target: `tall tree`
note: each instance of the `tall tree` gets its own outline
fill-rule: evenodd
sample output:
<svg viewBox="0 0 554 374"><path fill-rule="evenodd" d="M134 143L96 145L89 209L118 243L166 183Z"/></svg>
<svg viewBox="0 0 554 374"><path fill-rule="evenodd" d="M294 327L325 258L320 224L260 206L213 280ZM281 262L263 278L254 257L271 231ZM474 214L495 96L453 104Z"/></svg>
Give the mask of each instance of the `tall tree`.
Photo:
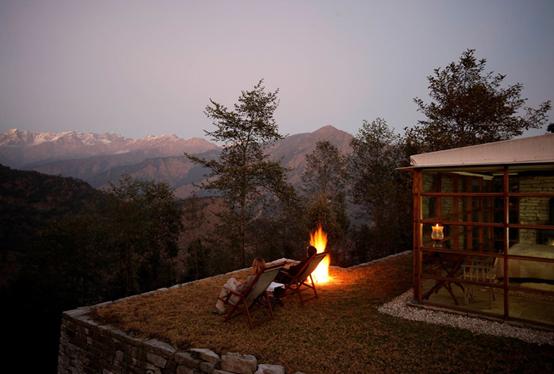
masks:
<svg viewBox="0 0 554 374"><path fill-rule="evenodd" d="M185 154L189 159L211 169L208 179L203 185L204 189L216 190L222 193L229 207L228 223L231 229L228 233L235 235L239 249L242 264L246 266L247 229L256 212L256 203L266 194L283 197L290 193L291 189L286 182L285 169L278 163L269 160L264 152L265 147L283 138L274 119L274 113L278 105L277 91L267 93L262 79L249 91L242 91L237 103L232 110L210 99L210 104L205 108L205 113L213 122L216 130L204 132L214 141L223 143L223 149L218 160L209 160L188 154Z"/></svg>
<svg viewBox="0 0 554 374"><path fill-rule="evenodd" d="M181 210L177 204L172 190L167 184L136 180L124 175L115 186L112 183L110 192L113 197L107 213L111 220L111 227L108 234L112 241L109 246L118 253L122 282L125 287L124 292L127 294L168 284L175 281L176 276L173 271L172 260L178 253L178 238L182 229Z"/></svg>
<svg viewBox="0 0 554 374"><path fill-rule="evenodd" d="M318 223L322 224L327 231L329 231L331 239L340 240L345 236L348 225L348 219L346 213L346 198L347 166L346 158L340 154L339 149L328 141L320 141L316 143L314 151L306 156L306 168L302 177L304 193L308 202L307 207L309 224L313 227Z"/></svg>
<svg viewBox="0 0 554 374"><path fill-rule="evenodd" d="M319 193L324 194L330 197L334 197L343 194L345 189L347 175L346 166L346 158L340 154L339 149L328 141L318 141L313 152L306 156L306 168L302 178L304 191L309 194Z"/></svg>
<svg viewBox="0 0 554 374"><path fill-rule="evenodd" d="M352 192L353 202L363 206L369 222L369 228L360 228L359 233L362 237L357 246L364 242L365 251L369 253L363 256L378 257L404 249L409 239L410 227L409 176L397 170L405 161L404 145L400 136L392 130L384 119L378 118L372 122L364 121L361 127L351 143L353 151L349 159L349 173L352 180ZM361 260L368 260L362 256Z"/></svg>
<svg viewBox="0 0 554 374"><path fill-rule="evenodd" d="M477 59L474 49L467 49L461 56L458 62L453 62L444 68L436 68L428 78L431 103L426 103L420 98L414 98L420 112L424 114L426 119L419 121L418 125L406 131L407 138L415 149L420 152L432 151L508 139L520 135L526 130L544 126L548 120L547 113L551 107L550 101L545 101L536 109L525 106L527 99L522 97L523 84L519 83L503 86L506 75L486 71L486 59Z"/></svg>

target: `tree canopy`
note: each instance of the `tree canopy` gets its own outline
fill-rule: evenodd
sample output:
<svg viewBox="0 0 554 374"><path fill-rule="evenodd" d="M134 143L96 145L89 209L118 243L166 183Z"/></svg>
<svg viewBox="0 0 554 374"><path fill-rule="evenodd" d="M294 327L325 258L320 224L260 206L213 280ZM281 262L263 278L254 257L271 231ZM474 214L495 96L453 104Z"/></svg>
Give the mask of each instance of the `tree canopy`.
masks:
<svg viewBox="0 0 554 374"><path fill-rule="evenodd" d="M372 122L364 121L361 127L351 143L353 151L349 159L349 173L351 180L351 187L353 202L362 206L364 214L369 222L368 226L362 227L355 233L356 251L361 260L378 257L394 252L409 245L410 233L410 176L397 170L406 163L406 159L403 139L390 128L384 119L378 118Z"/></svg>
<svg viewBox="0 0 554 374"><path fill-rule="evenodd" d="M331 242L345 238L348 225L348 219L346 213L346 202L347 164L346 157L340 154L339 149L328 141L318 141L314 151L306 156L306 168L302 177L303 187L307 202L307 215L308 223L313 230L317 224L321 224L325 230L329 232Z"/></svg>
<svg viewBox="0 0 554 374"><path fill-rule="evenodd" d="M334 197L343 194L345 189L347 175L346 164L346 158L340 154L336 146L327 141L318 141L313 152L306 156L306 168L302 178L304 191L309 194L321 193L329 197Z"/></svg>
<svg viewBox="0 0 554 374"><path fill-rule="evenodd" d="M527 99L522 97L523 84L519 83L505 86L504 81L507 75L486 71L486 60L476 58L474 49L469 49L463 52L458 62L453 62L444 68L436 68L428 78L431 102L425 103L421 98L415 98L418 109L427 118L418 122L416 126L407 130L407 138L419 152L433 151L508 139L520 135L526 130L543 127L547 120L547 113L551 107L550 101L544 101L537 109L525 106Z"/></svg>
<svg viewBox="0 0 554 374"><path fill-rule="evenodd" d="M211 119L216 130L204 132L214 141L223 143L223 149L219 158L214 160L209 160L186 154L189 159L210 169L207 181L202 185L204 189L216 190L222 193L228 204L230 214L226 220L231 226L230 234L236 233L236 239L240 248L242 264L246 265L247 227L259 207L259 202L269 195L284 199L289 198L293 190L286 182L285 170L279 163L269 160L264 151L265 147L283 138L274 119L274 113L278 106L277 90L267 92L261 79L251 90L242 92L232 110L210 99L210 103L205 110L205 114Z"/></svg>

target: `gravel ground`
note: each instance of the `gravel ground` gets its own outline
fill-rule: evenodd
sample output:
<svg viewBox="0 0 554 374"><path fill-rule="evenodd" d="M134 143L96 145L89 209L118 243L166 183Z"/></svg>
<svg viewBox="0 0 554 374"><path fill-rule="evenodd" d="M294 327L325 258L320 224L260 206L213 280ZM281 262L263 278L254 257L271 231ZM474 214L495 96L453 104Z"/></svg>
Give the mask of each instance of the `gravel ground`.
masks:
<svg viewBox="0 0 554 374"><path fill-rule="evenodd" d="M379 312L409 320L426 322L433 324L450 326L468 330L476 334L486 334L504 337L516 338L529 343L554 345L554 332L550 332L514 326L506 323L499 322L445 312L432 310L427 310L407 305L412 300L413 290L410 289L394 299L378 308Z"/></svg>

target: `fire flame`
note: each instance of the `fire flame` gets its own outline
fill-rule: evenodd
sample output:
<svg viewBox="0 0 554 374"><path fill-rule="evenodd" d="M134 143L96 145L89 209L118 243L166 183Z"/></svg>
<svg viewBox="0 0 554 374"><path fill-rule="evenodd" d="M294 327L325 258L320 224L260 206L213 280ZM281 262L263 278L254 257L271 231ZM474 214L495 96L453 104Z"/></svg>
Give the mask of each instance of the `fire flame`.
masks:
<svg viewBox="0 0 554 374"><path fill-rule="evenodd" d="M323 230L320 223L317 228L314 232L310 233L310 245L314 246L317 250L317 253L321 253L325 251L327 243L327 234ZM316 283L325 283L330 280L329 271L330 258L328 254L320 263L312 274L313 278Z"/></svg>

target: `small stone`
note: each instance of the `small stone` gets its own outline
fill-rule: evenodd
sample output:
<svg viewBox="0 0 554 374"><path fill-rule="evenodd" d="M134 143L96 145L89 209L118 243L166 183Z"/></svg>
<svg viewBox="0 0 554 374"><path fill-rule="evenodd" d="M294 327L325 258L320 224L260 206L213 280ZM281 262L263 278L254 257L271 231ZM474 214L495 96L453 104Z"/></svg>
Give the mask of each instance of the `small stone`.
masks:
<svg viewBox="0 0 554 374"><path fill-rule="evenodd" d="M235 374L228 371L222 370L221 370L215 369L217 370L214 370L212 374Z"/></svg>
<svg viewBox="0 0 554 374"><path fill-rule="evenodd" d="M149 363L147 363L146 366L146 374L161 374L161 369Z"/></svg>
<svg viewBox="0 0 554 374"><path fill-rule="evenodd" d="M199 348L190 349L191 352L194 352L195 355L201 359L207 362L212 363L216 363L220 361L220 359L219 355L211 350L207 349Z"/></svg>
<svg viewBox="0 0 554 374"><path fill-rule="evenodd" d="M190 368L195 368L199 367L199 365L200 361L194 358L193 358L191 354L187 352L177 352L175 355L175 361L180 365L184 365ZM218 360L219 362L219 357Z"/></svg>
<svg viewBox="0 0 554 374"><path fill-rule="evenodd" d="M243 355L239 353L228 353L222 356L221 369L225 370L240 374L253 374L257 367L257 360L255 356L251 355Z"/></svg>
<svg viewBox="0 0 554 374"><path fill-rule="evenodd" d="M77 319L82 316L89 312L90 311L83 309L79 308L72 310L63 312L63 314L64 314L70 317L77 318Z"/></svg>
<svg viewBox="0 0 554 374"><path fill-rule="evenodd" d="M103 306L109 305L113 303L113 301L108 301L104 302L101 303L93 305L94 309L96 309Z"/></svg>
<svg viewBox="0 0 554 374"><path fill-rule="evenodd" d="M176 352L176 348L169 344L156 339L150 339L145 342L145 344L159 351L163 354L167 356L171 356Z"/></svg>
<svg viewBox="0 0 554 374"><path fill-rule="evenodd" d="M139 353L138 347L130 346L128 350L128 354L132 357L137 357Z"/></svg>
<svg viewBox="0 0 554 374"><path fill-rule="evenodd" d="M177 367L176 374L196 374L198 373L196 369L190 368L186 366L182 365Z"/></svg>
<svg viewBox="0 0 554 374"><path fill-rule="evenodd" d="M124 358L124 352L120 350L118 350L115 352L114 361L114 365L118 365L118 364L122 363L122 362Z"/></svg>
<svg viewBox="0 0 554 374"><path fill-rule="evenodd" d="M215 368L216 363L202 362L201 362L199 366L200 370L204 373L208 374L212 374Z"/></svg>
<svg viewBox="0 0 554 374"><path fill-rule="evenodd" d="M256 370L255 374L285 374L285 369L284 367L279 365L263 364L259 364L258 367L257 372Z"/></svg>
<svg viewBox="0 0 554 374"><path fill-rule="evenodd" d="M150 352L148 352L147 355L147 361L151 363L157 367L161 368L165 368L167 361L164 357L158 355Z"/></svg>

